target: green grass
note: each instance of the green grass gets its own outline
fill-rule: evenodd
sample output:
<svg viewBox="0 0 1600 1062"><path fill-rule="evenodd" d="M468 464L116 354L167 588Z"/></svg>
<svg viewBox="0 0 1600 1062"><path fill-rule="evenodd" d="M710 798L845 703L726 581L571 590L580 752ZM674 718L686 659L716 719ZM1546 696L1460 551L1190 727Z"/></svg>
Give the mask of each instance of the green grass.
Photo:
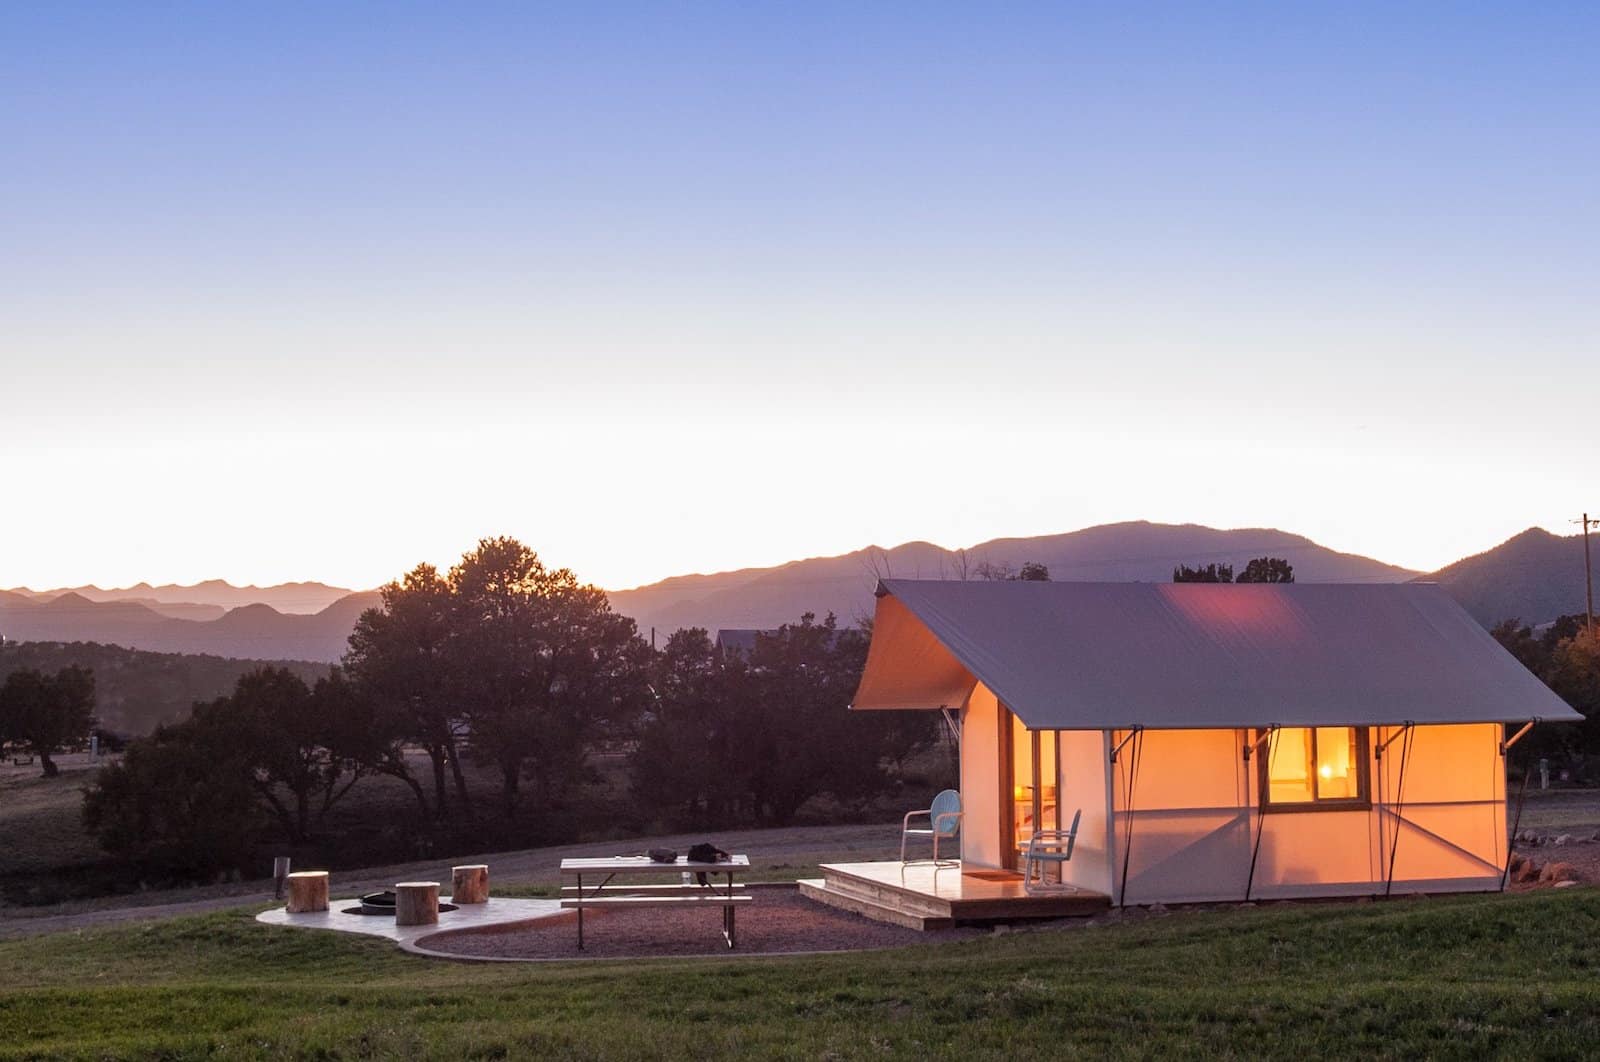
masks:
<svg viewBox="0 0 1600 1062"><path fill-rule="evenodd" d="M1600 1041L1600 890L1576 889L1523 895L1295 906L1180 914L1135 923L842 956L579 964L479 965L412 958L382 941L257 925L246 911L0 943L0 1057L651 1057L922 1058L1124 1056L1301 1056L1586 1057Z"/></svg>

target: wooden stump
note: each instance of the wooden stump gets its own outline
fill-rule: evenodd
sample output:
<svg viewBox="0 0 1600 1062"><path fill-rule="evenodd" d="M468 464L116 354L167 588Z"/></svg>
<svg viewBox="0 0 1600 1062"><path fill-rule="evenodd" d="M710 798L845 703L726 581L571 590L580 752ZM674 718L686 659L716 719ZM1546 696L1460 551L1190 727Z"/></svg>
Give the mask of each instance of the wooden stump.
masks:
<svg viewBox="0 0 1600 1062"><path fill-rule="evenodd" d="M456 866L452 868L452 902L458 905L485 903L489 897L489 886L488 865L479 864Z"/></svg>
<svg viewBox="0 0 1600 1062"><path fill-rule="evenodd" d="M396 903L396 925L403 926L435 924L438 920L439 882L402 882L395 885Z"/></svg>
<svg viewBox="0 0 1600 1062"><path fill-rule="evenodd" d="M286 879L288 887L287 913L299 913L327 911L329 904L329 876L327 871L302 871L289 874Z"/></svg>

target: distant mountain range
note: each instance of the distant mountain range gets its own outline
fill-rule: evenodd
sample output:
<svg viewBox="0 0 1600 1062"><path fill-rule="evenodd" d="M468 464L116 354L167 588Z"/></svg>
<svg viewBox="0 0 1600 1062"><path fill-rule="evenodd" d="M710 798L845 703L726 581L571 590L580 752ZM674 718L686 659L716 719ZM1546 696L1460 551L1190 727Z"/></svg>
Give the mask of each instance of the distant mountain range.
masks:
<svg viewBox="0 0 1600 1062"><path fill-rule="evenodd" d="M292 582L265 587L233 585L223 580L208 580L192 585L167 584L155 586L142 582L126 589L103 589L93 585L37 591L18 587L9 592L41 600L52 600L71 593L93 602L136 601L154 611L180 618L217 619L228 609L264 603L284 614L315 614L355 591L316 582ZM195 609L209 609L211 614L198 614ZM189 610L180 615L170 609Z"/></svg>
<svg viewBox="0 0 1600 1062"><path fill-rule="evenodd" d="M1251 558L1270 555L1291 561L1298 580L1310 582L1402 582L1420 573L1365 557L1337 552L1301 536L1272 529L1218 529L1200 526L1131 522L1098 526L1059 535L996 539L958 552L920 541L885 549L875 546L838 556L801 560L770 568L755 568L715 574L680 576L639 588L609 593L613 608L636 619L643 631L655 626L660 634L687 626L767 628L795 620L807 609L821 617L831 610L845 624L871 615L874 590L879 577L948 578L974 577L980 565L1016 568L1028 561L1046 564L1053 579L1064 581L1169 581L1174 567L1217 562L1242 568Z"/></svg>
<svg viewBox="0 0 1600 1062"><path fill-rule="evenodd" d="M1437 581L1486 626L1510 617L1537 625L1583 609L1582 536L1561 537L1533 528L1490 550L1428 574L1329 549L1301 536L1272 529L1230 529L1133 522L1099 526L1059 535L997 539L959 551L919 542L729 572L680 576L608 595L615 610L634 618L646 637L654 627L659 641L680 627L769 628L797 620L807 610L820 617L831 611L846 625L870 616L879 577L950 578L976 577L981 566L1018 568L1027 561L1045 564L1055 580L1166 582L1177 564L1232 564L1237 571L1254 556L1280 556L1292 562L1299 582L1366 582ZM124 590L0 591L0 635L11 641L91 641L157 652L201 653L238 658L337 662L359 613L380 603L378 592L350 592L318 583L295 583L266 588L238 587L212 580L189 587L139 585Z"/></svg>
<svg viewBox="0 0 1600 1062"><path fill-rule="evenodd" d="M132 600L95 601L73 591L48 600L13 592L0 591L0 636L12 641L53 642L95 642L155 652L208 654L223 657L268 660L286 659L322 662L334 662L343 654L349 634L361 612L380 603L377 592L347 594L312 615L284 613L267 604L250 604L228 610L212 618L182 618L156 611L156 607Z"/></svg>

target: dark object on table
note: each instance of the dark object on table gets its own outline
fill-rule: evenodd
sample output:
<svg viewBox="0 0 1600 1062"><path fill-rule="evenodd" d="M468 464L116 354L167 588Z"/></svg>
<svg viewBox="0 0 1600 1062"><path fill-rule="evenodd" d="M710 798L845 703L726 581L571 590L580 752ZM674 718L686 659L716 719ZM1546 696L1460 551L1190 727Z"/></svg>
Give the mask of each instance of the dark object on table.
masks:
<svg viewBox="0 0 1600 1062"><path fill-rule="evenodd" d="M727 861L731 858L729 854L709 843L702 843L692 846L688 851L687 856L688 862L703 863L711 863ZM703 886L710 885L704 871L695 873L698 883Z"/></svg>

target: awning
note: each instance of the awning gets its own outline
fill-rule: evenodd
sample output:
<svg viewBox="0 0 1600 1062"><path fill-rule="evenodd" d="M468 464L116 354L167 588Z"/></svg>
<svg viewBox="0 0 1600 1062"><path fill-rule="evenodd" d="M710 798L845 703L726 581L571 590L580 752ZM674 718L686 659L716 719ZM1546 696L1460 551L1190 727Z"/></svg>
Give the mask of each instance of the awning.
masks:
<svg viewBox="0 0 1600 1062"><path fill-rule="evenodd" d="M1031 729L1177 728L1495 722L1519 720L1576 721L1582 718L1532 675L1438 587L1430 584L1177 584L888 580L881 582L868 662L852 706L855 710L958 707L980 680Z"/></svg>

